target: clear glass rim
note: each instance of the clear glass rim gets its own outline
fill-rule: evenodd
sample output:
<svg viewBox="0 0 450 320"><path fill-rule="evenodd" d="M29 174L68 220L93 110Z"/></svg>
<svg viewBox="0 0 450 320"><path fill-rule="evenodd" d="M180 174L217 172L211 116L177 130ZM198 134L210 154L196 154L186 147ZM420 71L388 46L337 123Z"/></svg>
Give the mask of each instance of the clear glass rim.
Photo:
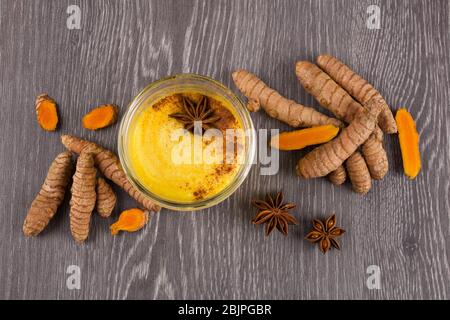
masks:
<svg viewBox="0 0 450 320"><path fill-rule="evenodd" d="M183 73L166 77L153 82L148 85L138 93L134 99L130 102L120 123L118 138L118 153L121 164L131 184L141 192L145 196L164 208L179 211L190 211L208 208L218 204L232 195L245 180L252 166L256 151L256 136L252 120L249 112L242 102L231 90L221 83L209 77L201 75L189 73ZM180 79L192 80L192 79L211 84L219 89L218 94L223 95L225 94L231 98L231 103L243 124L244 130L249 132L247 141L248 145L245 149L245 160L232 182L221 191L212 197L206 199L193 202L180 202L170 201L162 198L145 188L134 175L130 167L125 148L126 145L127 131L135 113L146 99L149 95L150 90L163 84ZM220 90L224 91L221 94Z"/></svg>

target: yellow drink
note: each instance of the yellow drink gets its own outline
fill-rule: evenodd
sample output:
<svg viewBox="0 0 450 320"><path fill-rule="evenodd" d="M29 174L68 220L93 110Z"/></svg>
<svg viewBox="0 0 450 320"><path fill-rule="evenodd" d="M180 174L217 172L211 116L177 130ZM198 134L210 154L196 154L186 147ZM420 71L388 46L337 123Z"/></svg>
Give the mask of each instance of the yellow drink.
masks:
<svg viewBox="0 0 450 320"><path fill-rule="evenodd" d="M245 139L241 139L243 132L237 132L237 137L230 140L226 140L227 129L243 129L242 122L227 102L219 97L208 96L209 105L220 118L214 125L223 135L223 137L209 136L207 131L204 136L187 132L180 134L184 126L179 120L170 117L171 114L183 112L182 94L172 94L155 102L145 101L143 109L131 122L127 139L130 168L142 186L162 198L170 201L183 202L192 202L209 198L219 193L233 181L242 164L242 157L238 151L245 143ZM201 92L182 93L187 98L194 102L201 98ZM199 145L201 149L194 149Z"/></svg>

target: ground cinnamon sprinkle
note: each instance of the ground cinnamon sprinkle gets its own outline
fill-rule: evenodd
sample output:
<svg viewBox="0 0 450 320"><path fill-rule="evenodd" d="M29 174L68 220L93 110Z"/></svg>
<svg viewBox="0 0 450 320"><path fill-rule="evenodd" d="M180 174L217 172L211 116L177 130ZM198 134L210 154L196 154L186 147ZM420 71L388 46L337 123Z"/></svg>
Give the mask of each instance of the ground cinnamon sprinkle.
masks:
<svg viewBox="0 0 450 320"><path fill-rule="evenodd" d="M204 199L208 192L205 188L199 188L199 189L193 192L193 194L195 198L195 200L199 200Z"/></svg>
<svg viewBox="0 0 450 320"><path fill-rule="evenodd" d="M160 110L168 104L171 103L175 103L180 105L181 107L181 95L179 94L173 94L175 95L168 96L153 104L152 107L155 110Z"/></svg>
<svg viewBox="0 0 450 320"><path fill-rule="evenodd" d="M235 117L227 108L223 106L221 102L214 99L210 99L211 103L211 107L214 111L216 115L220 116L220 120L216 123L217 128L223 132L225 135L225 133L227 129L238 128L239 126Z"/></svg>
<svg viewBox="0 0 450 320"><path fill-rule="evenodd" d="M219 164L215 169L214 174L213 172L210 176L209 174L207 181L211 182L208 184L213 184L214 182L219 181L222 176L229 174L235 169L235 165L231 164ZM195 199L198 200L204 199L209 193L210 191L214 189L212 185L206 185L208 186L204 186L194 191L193 194Z"/></svg>
<svg viewBox="0 0 450 320"><path fill-rule="evenodd" d="M230 173L235 167L235 165L231 164L222 164L216 168L215 169L215 176L219 177L219 176Z"/></svg>

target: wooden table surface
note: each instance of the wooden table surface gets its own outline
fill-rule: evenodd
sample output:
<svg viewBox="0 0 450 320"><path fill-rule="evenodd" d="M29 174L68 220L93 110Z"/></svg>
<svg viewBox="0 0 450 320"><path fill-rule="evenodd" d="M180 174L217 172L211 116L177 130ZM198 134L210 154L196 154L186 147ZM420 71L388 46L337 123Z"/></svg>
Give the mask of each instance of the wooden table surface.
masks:
<svg viewBox="0 0 450 320"><path fill-rule="evenodd" d="M27 1L0 0L0 242L0 298L11 299L40 298L185 299L450 299L450 202L450 121L450 4L446 0L426 1L327 0L295 1L280 0L216 1L167 0L157 1ZM94 133L81 128L80 119L93 106L104 103L117 103L122 114L130 100L146 85L159 78L178 73L198 73L217 79L237 92L230 73L237 68L249 69L288 98L317 107L318 103L302 89L295 78L294 65L297 60L314 60L319 53L330 53L338 57L375 85L393 108L407 107L416 119L421 138L423 169L415 181L409 181L403 174L397 136L385 136L385 146L390 160L390 170L384 181L376 182L367 196L353 194L350 184L336 188L325 179L301 180L295 174L295 163L304 152L281 153L279 175L260 176L260 165L254 165L246 181L234 195L216 207L198 212L179 213L166 210L153 216L145 229L137 233L111 237L108 228L120 210L135 206L135 202L118 189L119 201L113 218L105 220L95 215L88 242L78 246L69 235L68 198L40 237L28 239L22 233L22 224L30 204L41 185L51 160L64 149L59 142L60 133L69 133L90 139L116 150L118 125ZM263 229L249 223L256 212L249 200L283 188L287 199L299 204L295 214L301 225L291 227L288 238L276 233L265 239ZM304 240L312 218L323 218L333 212L338 215L338 224L348 231L341 239L342 249L324 255ZM36 121L34 103L36 96L45 91L59 102L62 123L58 132L50 133L41 130ZM261 112L252 115L256 128L289 128ZM81 11L81 29L67 29L67 6L77 4ZM377 4L381 10L381 29L367 29L368 5ZM70 290L66 285L70 265L79 266L81 275L81 289ZM370 289L366 284L370 265L379 266L381 289Z"/></svg>

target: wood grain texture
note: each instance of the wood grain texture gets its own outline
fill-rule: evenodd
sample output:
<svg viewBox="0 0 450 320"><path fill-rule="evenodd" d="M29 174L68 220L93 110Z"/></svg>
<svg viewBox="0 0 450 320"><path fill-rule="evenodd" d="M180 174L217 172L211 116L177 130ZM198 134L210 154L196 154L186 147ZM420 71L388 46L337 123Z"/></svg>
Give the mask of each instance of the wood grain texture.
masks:
<svg viewBox="0 0 450 320"><path fill-rule="evenodd" d="M165 0L157 1L49 1L1 0L0 5L0 181L0 299L68 298L223 299L450 299L450 201L450 101L450 7L447 1L312 0L308 1L270 0L222 1ZM165 210L152 218L148 226L139 233L111 237L107 229L119 211L137 204L117 188L118 205L112 218L106 220L94 215L89 241L80 247L70 237L68 199L40 238L28 239L23 236L21 227L28 208L40 186L51 161L63 148L59 141L60 132L78 135L115 149L118 125L94 133L81 129L81 117L93 106L105 103L116 103L123 114L128 102L147 84L161 77L182 72L200 73L214 78L233 88L230 72L239 68L248 69L286 97L320 108L298 84L293 70L296 60L313 60L320 52L335 55L373 84L384 96L393 109L406 106L416 118L421 138L423 169L414 182L403 177L400 151L396 136L387 136L385 144L392 168L383 181L376 182L368 195L362 197L352 192L350 185L335 187L325 179L301 180L295 176L294 167L302 152L281 153L280 174L273 176L260 176L260 165L255 165L241 189L217 207L199 212L177 213ZM287 200L296 201L300 226L292 227L287 239L278 233L265 240L263 230L249 223L256 211L250 207L250 199L283 188ZM303 239L310 227L309 220L316 217L322 218L335 211L340 226L347 230L341 241L344 250L323 255ZM61 128L57 133L42 132L35 120L34 99L41 92L47 92L60 104ZM366 29L367 7L372 4L380 4L382 17L381 30ZM81 269L81 290L68 290L66 286L66 267L77 264ZM381 271L381 290L369 290L366 286L366 267L379 264ZM68 30L66 9L71 4L79 5L82 12L81 30ZM252 115L256 128L289 128L285 125L261 113Z"/></svg>

